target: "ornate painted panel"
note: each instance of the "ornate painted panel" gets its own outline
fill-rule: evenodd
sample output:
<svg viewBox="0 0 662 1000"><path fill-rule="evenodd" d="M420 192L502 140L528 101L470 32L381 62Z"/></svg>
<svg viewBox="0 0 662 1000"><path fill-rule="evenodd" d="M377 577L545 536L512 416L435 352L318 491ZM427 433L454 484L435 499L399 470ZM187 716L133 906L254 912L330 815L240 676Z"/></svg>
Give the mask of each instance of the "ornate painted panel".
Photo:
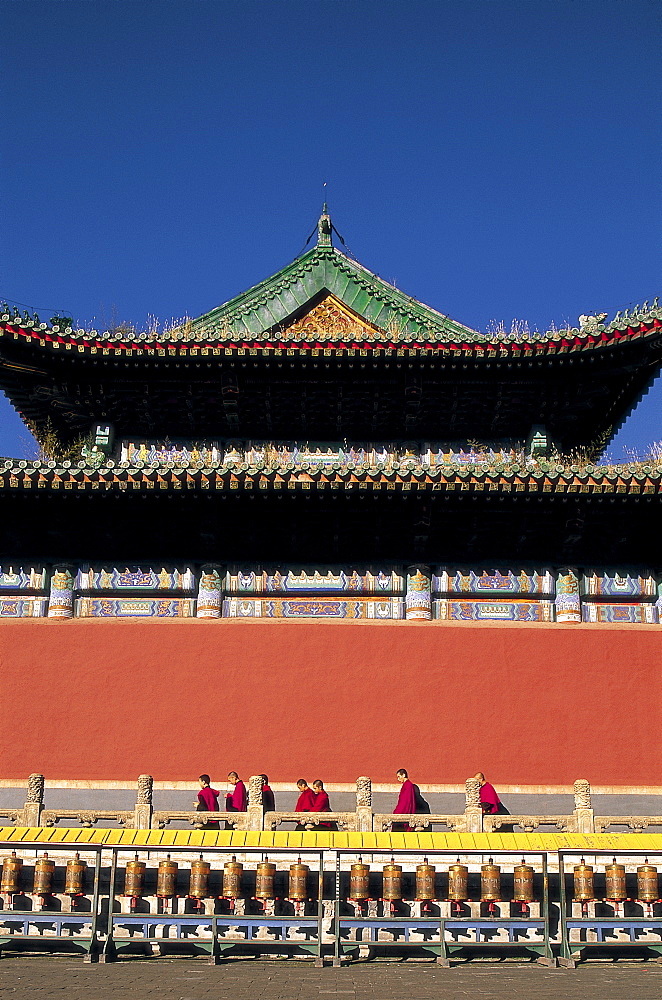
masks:
<svg viewBox="0 0 662 1000"><path fill-rule="evenodd" d="M658 611L654 604L614 603L591 602L582 604L582 617L584 622L613 623L634 623L639 624L648 623L652 624L658 621Z"/></svg>
<svg viewBox="0 0 662 1000"><path fill-rule="evenodd" d="M534 569L521 570L490 568L456 568L438 567L433 577L433 592L441 594L451 594L460 593L505 595L514 594L536 594L553 596L554 592L554 579L550 570Z"/></svg>
<svg viewBox="0 0 662 1000"><path fill-rule="evenodd" d="M0 617L45 617L46 611L48 600L46 597L25 597L5 596L0 598Z"/></svg>
<svg viewBox="0 0 662 1000"><path fill-rule="evenodd" d="M223 610L223 617L250 618L281 618L294 619L306 617L315 617L330 620L335 619L398 620L403 618L403 600L399 598L389 598L382 600L358 599L318 599L307 597L296 599L278 599L270 600L229 598L224 601Z"/></svg>
<svg viewBox="0 0 662 1000"><path fill-rule="evenodd" d="M634 597L643 596L652 597L656 596L656 584L653 575L638 575L625 573L611 572L590 571L582 573L581 582L581 594L586 596L623 597Z"/></svg>
<svg viewBox="0 0 662 1000"><path fill-rule="evenodd" d="M32 567L25 567L4 565L0 567L0 591L9 590L44 590L46 587L46 573L43 569Z"/></svg>
<svg viewBox="0 0 662 1000"><path fill-rule="evenodd" d="M75 603L75 616L83 618L94 617L105 617L164 618L193 617L195 613L195 599L185 598L96 598L79 598Z"/></svg>
<svg viewBox="0 0 662 1000"><path fill-rule="evenodd" d="M183 571L162 569L133 569L105 568L99 569L85 568L78 571L75 582L75 588L79 591L120 590L138 591L142 590L153 591L161 590L166 591L195 590L195 575L190 568Z"/></svg>
<svg viewBox="0 0 662 1000"><path fill-rule="evenodd" d="M260 567L242 569L232 566L226 574L225 589L228 594L294 593L381 594L388 595L404 593L404 575L394 567L353 569L349 568L326 568L321 571L310 567L293 570L268 569Z"/></svg>
<svg viewBox="0 0 662 1000"><path fill-rule="evenodd" d="M441 599L434 601L434 617L440 620L452 620L465 621L496 620L518 622L549 622L554 620L554 602L541 600L521 600L509 601L505 600L489 601L476 599L462 600Z"/></svg>

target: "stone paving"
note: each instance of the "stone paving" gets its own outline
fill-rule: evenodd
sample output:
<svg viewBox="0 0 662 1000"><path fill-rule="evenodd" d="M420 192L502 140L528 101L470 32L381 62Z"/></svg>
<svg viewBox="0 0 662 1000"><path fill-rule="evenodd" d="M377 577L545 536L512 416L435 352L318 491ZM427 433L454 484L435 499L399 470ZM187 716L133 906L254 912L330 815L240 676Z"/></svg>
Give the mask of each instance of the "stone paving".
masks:
<svg viewBox="0 0 662 1000"><path fill-rule="evenodd" d="M0 961L0 996L5 1000L42 1000L60 997L67 1000L107 1000L121 996L122 1000L207 1000L212 997L230 1000L376 1000L458 1000L465 997L481 1000L606 1000L659 1000L662 995L662 966L654 963L590 963L573 970L543 968L535 965L476 962L446 970L427 963L358 963L350 967L317 969L310 964L296 961L236 960L214 968L196 959L130 959L110 965L84 965L80 959L54 957L10 956Z"/></svg>

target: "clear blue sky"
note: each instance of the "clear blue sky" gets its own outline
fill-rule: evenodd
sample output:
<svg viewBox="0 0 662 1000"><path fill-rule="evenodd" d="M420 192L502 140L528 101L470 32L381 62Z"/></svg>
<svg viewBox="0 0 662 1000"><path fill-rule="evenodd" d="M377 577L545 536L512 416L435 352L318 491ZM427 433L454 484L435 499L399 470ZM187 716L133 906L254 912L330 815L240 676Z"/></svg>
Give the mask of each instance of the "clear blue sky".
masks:
<svg viewBox="0 0 662 1000"><path fill-rule="evenodd" d="M610 313L661 292L662 236L659 55L662 48L660 6L657 0L496 0L255 2L248 0L46 2L18 0L0 5L2 111L0 296L36 308L43 319L62 309L82 325L199 315L273 273L299 253L321 209L323 180L335 224L360 262L418 298L479 330L495 320L525 319L540 330L598 309ZM662 388L659 381L609 449L615 457L662 439ZM4 399L0 403L0 454L25 455L26 432Z"/></svg>

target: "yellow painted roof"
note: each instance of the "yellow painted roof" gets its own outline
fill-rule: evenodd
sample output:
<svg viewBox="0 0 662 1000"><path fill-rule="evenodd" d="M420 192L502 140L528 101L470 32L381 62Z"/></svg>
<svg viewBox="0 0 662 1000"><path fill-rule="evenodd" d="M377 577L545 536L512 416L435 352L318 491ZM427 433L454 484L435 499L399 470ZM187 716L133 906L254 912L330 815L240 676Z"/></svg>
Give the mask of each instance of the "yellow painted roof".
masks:
<svg viewBox="0 0 662 1000"><path fill-rule="evenodd" d="M0 827L0 846L25 845L59 845L90 844L108 846L160 848L196 848L221 847L239 850L250 847L276 851L283 848L342 849L369 852L395 852L405 849L421 851L437 850L498 852L502 850L531 851L553 851L564 849L590 852L594 850L662 850L662 834L648 833L614 833L592 834L552 833L476 833L412 832L404 833L312 831L276 831L142 830L120 829Z"/></svg>

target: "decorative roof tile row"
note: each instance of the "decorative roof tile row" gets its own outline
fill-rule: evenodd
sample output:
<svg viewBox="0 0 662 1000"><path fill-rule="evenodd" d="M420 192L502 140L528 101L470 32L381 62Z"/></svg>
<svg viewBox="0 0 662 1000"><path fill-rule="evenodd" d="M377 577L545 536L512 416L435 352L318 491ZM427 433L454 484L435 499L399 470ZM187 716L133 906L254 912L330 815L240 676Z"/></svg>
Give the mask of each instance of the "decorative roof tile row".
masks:
<svg viewBox="0 0 662 1000"><path fill-rule="evenodd" d="M421 465L396 469L341 466L337 469L306 468L291 463L260 468L199 467L202 462L174 468L174 463L152 463L141 468L111 461L97 468L83 464L27 462L0 465L0 491L75 490L91 491L212 490L383 490L408 491L413 490L556 494L629 495L662 496L662 469L649 466L613 467L592 467L592 471L550 466L544 469L480 467L458 469L450 467L425 468Z"/></svg>

